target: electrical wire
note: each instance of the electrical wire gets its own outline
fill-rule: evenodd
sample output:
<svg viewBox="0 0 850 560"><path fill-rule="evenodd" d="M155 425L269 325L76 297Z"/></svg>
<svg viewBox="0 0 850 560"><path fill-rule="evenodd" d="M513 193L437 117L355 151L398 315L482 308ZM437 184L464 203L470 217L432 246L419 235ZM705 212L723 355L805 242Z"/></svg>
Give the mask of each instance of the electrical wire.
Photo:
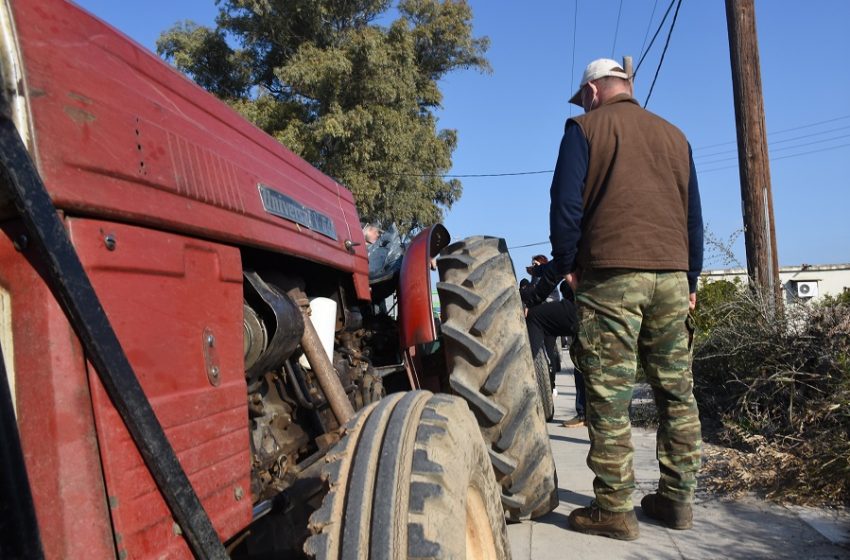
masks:
<svg viewBox="0 0 850 560"><path fill-rule="evenodd" d="M424 178L476 178L495 177L518 176L532 175L553 173L555 169L543 170L518 172L496 173L466 174L433 174L411 173L401 173L383 172L373 176L411 177Z"/></svg>
<svg viewBox="0 0 850 560"><path fill-rule="evenodd" d="M549 241L545 241L543 242L539 242L521 245L513 246L508 247L508 249L515 249L531 247L535 246L546 245L550 243Z"/></svg>
<svg viewBox="0 0 850 560"><path fill-rule="evenodd" d="M615 51L619 29L623 4L623 0L620 0L614 36L610 58L614 58Z"/></svg>
<svg viewBox="0 0 850 560"><path fill-rule="evenodd" d="M769 131L767 135L775 135L802 129L815 127L820 125L850 118L850 115L844 115L821 121L775 131ZM694 149L694 151L727 145L734 144L738 141L734 140L725 142L702 146Z"/></svg>
<svg viewBox="0 0 850 560"><path fill-rule="evenodd" d="M830 146L816 150L809 150L795 154L790 154L782 156L770 156L770 160L771 162L802 156L806 156L812 154L818 154L822 152L827 152L841 148L845 148L850 145L850 143L845 144L839 144L836 146ZM736 163L735 165L726 165L722 167L716 167L709 169L700 169L698 173L701 175L705 173L711 173L715 171L722 171L725 169L734 169L738 167ZM814 142L807 144L803 144L800 146L791 146L787 148L777 148L777 150L796 148L816 143ZM720 163L724 161L729 161L739 159L735 157L727 160L722 160L711 162L712 163ZM836 140L836 138L832 138L832 140Z"/></svg>
<svg viewBox="0 0 850 560"><path fill-rule="evenodd" d="M649 34L656 9L658 4L658 0L655 0L653 7L647 26L641 49L640 53L639 60L643 61L644 50L646 46L646 42Z"/></svg>
<svg viewBox="0 0 850 560"><path fill-rule="evenodd" d="M795 154L791 154L777 157L770 157L770 161L774 161L793 158L801 156L824 152L847 147L850 147L850 143L846 143L817 150L812 150ZM729 165L722 167L697 171L700 175L737 168L739 165ZM513 249L524 248L549 244L551 241L545 241L509 247L507 249Z"/></svg>
<svg viewBox="0 0 850 560"><path fill-rule="evenodd" d="M574 90L575 64L576 43L577 27L577 22L578 0L575 0L574 15L573 40L572 45L572 58L571 71L570 96ZM572 116L572 110L573 104L569 103L570 111L570 116Z"/></svg>
<svg viewBox="0 0 850 560"><path fill-rule="evenodd" d="M670 12L676 1L677 0L671 0L671 1L649 45L646 50L641 57L634 71L635 77L645 58L648 54L651 49L654 42L657 37L662 29Z"/></svg>
<svg viewBox="0 0 850 560"><path fill-rule="evenodd" d="M408 177L423 178L485 178L549 174L554 173L555 169L548 169L546 170L541 170L521 172L497 173L467 174L428 174L406 173L382 173L378 176ZM850 137L850 134L848 134L801 144L772 149L770 153L772 154L778 151L788 150L822 143ZM814 153L848 145L849 144L843 144L838 146L783 156L777 157L769 156L770 161ZM737 155L710 161L694 161L702 165L710 165L738 159ZM700 170L700 173L704 173L728 168L737 167L734 165L726 167L714 169Z"/></svg>
<svg viewBox="0 0 850 560"><path fill-rule="evenodd" d="M850 137L850 134L847 134L821 140L790 146L772 149L769 150L772 159L779 159L773 156L776 152L780 152L828 142L830 142ZM738 156L735 156L707 162L702 162L701 165L710 165L727 161L733 161L739 158Z"/></svg>
<svg viewBox="0 0 850 560"><path fill-rule="evenodd" d="M775 141L771 141L768 148L771 153L788 150L850 137L850 134L846 134L790 146L774 147L778 144L790 142L795 142L802 139L818 136L829 133L850 129L850 126L846 127L841 127L818 133L800 136L782 140ZM708 164L737 159L737 149L703 155L694 158L695 162L703 164ZM711 158L724 155L718 160L710 161L706 158ZM733 157L727 154L735 154Z"/></svg>
<svg viewBox="0 0 850 560"><path fill-rule="evenodd" d="M850 146L850 143L844 143L846 144L835 145L837 146L828 147L817 150L812 150L804 152L782 156L776 157L771 157L771 161L787 159L801 156L829 151Z"/></svg>
<svg viewBox="0 0 850 560"><path fill-rule="evenodd" d="M646 99L644 103L643 107L646 108L650 99L664 60L667 51L669 46L672 34L682 2L682 0L678 0L676 8L662 53L651 85Z"/></svg>
<svg viewBox="0 0 850 560"><path fill-rule="evenodd" d="M384 172L371 175L375 177L409 177L432 178L478 178L534 175L554 173L554 169L539 170L516 172L461 174L433 174L411 173L396 173ZM770 133L771 136L813 127L850 118L850 115L843 115L829 119L783 129ZM737 156L725 158L713 161L706 161L706 158L729 154L736 154L737 148L709 154L694 155L695 162L705 165L709 165L737 159ZM814 133L796 136L780 140L771 140L769 145L774 145L850 129L850 125L848 125ZM770 149L771 154L777 151L787 150L844 138L850 135L842 135L835 137L797 145ZM694 153L702 149L736 143L734 141L693 148ZM772 159L783 159L792 155ZM700 170L701 173L714 170ZM721 169L731 168L736 166L729 166ZM817 152L811 151L800 155Z"/></svg>

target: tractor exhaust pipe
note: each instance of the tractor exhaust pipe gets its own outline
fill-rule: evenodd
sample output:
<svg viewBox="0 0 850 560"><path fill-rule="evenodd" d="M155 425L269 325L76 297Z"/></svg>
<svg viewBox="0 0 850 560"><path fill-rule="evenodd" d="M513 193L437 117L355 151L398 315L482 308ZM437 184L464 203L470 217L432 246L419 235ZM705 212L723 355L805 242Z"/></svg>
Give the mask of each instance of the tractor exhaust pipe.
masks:
<svg viewBox="0 0 850 560"><path fill-rule="evenodd" d="M354 410L338 376L321 342L318 334L309 315L309 305L300 305L304 321L304 329L301 341L301 345L305 355L328 402L332 411L340 426L349 420L354 414ZM289 296L299 303L307 301L306 295L299 289L289 291Z"/></svg>

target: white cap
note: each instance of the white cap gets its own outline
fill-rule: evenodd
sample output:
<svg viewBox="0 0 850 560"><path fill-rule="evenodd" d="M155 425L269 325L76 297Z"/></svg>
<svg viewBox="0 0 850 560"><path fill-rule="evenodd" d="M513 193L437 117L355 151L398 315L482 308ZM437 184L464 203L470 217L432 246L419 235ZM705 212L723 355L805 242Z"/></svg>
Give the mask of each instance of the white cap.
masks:
<svg viewBox="0 0 850 560"><path fill-rule="evenodd" d="M569 102L582 107L581 98L581 90L588 82L602 78L611 76L629 80L629 76L619 63L611 59L604 58L593 61L586 67L579 87L575 94L570 98Z"/></svg>

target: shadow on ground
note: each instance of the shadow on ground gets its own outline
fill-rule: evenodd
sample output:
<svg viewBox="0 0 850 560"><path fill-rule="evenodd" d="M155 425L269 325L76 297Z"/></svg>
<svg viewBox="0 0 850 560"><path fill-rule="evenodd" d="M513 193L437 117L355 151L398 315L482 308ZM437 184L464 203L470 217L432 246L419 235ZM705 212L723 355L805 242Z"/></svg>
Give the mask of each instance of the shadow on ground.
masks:
<svg viewBox="0 0 850 560"><path fill-rule="evenodd" d="M550 434L549 438L552 440L561 441L569 443L589 445L589 440L586 438L576 438L554 434Z"/></svg>

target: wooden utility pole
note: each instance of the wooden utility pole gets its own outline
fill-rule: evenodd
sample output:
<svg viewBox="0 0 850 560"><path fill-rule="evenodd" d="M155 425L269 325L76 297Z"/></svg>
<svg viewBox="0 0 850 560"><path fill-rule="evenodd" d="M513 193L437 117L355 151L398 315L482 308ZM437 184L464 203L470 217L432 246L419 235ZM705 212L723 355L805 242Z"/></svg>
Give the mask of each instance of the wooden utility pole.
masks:
<svg viewBox="0 0 850 560"><path fill-rule="evenodd" d="M755 19L754 0L726 0L727 20L733 83L745 239L748 274L757 289L780 309L782 304L777 255L768 153Z"/></svg>

